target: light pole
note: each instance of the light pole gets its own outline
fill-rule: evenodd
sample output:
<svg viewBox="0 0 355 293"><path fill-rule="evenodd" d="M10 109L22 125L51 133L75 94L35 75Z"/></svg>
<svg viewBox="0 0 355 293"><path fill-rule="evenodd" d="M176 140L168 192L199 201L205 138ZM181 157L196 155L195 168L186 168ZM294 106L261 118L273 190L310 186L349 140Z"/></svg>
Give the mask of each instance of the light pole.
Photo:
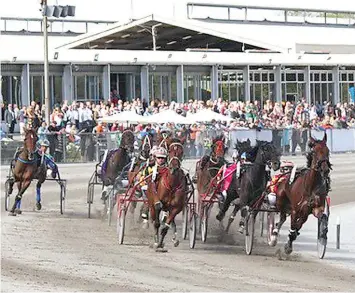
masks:
<svg viewBox="0 0 355 293"><path fill-rule="evenodd" d="M45 116L45 120L48 126L49 125L50 115L50 104L49 81L49 70L48 49L48 18L53 16L58 18L61 17L71 16L75 16L75 6L47 6L47 0L40 0L41 8L43 19L43 27L44 49L44 88Z"/></svg>

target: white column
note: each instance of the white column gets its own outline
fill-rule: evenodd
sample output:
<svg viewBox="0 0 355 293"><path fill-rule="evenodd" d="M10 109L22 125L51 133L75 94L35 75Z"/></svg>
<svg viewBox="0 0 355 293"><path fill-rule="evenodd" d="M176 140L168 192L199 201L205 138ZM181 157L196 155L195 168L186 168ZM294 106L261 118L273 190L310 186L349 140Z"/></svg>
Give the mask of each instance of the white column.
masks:
<svg viewBox="0 0 355 293"><path fill-rule="evenodd" d="M102 96L105 101L107 101L110 97L110 64L107 65L103 67L102 80L103 85L102 86Z"/></svg>
<svg viewBox="0 0 355 293"><path fill-rule="evenodd" d="M184 101L184 72L183 65L179 65L181 66L178 66L176 72L177 90L177 102L179 103L183 103Z"/></svg>
<svg viewBox="0 0 355 293"><path fill-rule="evenodd" d="M332 70L333 76L333 101L332 101L334 104L335 105L340 102L340 83L339 72L339 68L337 65L335 68L334 66Z"/></svg>
<svg viewBox="0 0 355 293"><path fill-rule="evenodd" d="M277 67L276 65L275 73L276 91L277 92L272 94L274 94L276 98L276 102L282 102L282 86L281 71L281 67L279 64Z"/></svg>
<svg viewBox="0 0 355 293"><path fill-rule="evenodd" d="M311 91L310 74L310 66L307 66L305 69L305 73L306 89L306 94L305 99L306 97L306 101L309 105L311 102Z"/></svg>
<svg viewBox="0 0 355 293"><path fill-rule="evenodd" d="M243 78L245 86L245 90L244 88L245 94L245 101L250 101L250 89L249 72L249 65L247 65L243 70Z"/></svg>
<svg viewBox="0 0 355 293"><path fill-rule="evenodd" d="M22 69L21 78L21 95L22 105L24 105L29 106L31 101L30 100L30 76L29 69L30 65L29 64L25 64Z"/></svg>
<svg viewBox="0 0 355 293"><path fill-rule="evenodd" d="M149 93L149 67L147 66L142 66L140 75L141 77L141 101L145 100L149 105L150 100Z"/></svg>
<svg viewBox="0 0 355 293"><path fill-rule="evenodd" d="M211 67L210 75L211 81L211 99L213 100L217 100L218 98L218 67L219 66L215 65Z"/></svg>
<svg viewBox="0 0 355 293"><path fill-rule="evenodd" d="M64 68L62 80L62 92L63 96L62 100L74 101L73 100L74 96L73 81L72 70L72 66L70 65L66 65Z"/></svg>

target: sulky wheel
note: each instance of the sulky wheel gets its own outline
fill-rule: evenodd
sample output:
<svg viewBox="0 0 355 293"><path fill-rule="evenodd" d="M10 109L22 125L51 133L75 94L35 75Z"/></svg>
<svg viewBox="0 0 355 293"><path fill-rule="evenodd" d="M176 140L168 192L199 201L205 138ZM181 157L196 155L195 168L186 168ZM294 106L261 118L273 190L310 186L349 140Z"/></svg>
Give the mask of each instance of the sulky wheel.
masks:
<svg viewBox="0 0 355 293"><path fill-rule="evenodd" d="M66 184L62 182L60 184L60 212L62 215L65 211L65 207L66 191Z"/></svg>
<svg viewBox="0 0 355 293"><path fill-rule="evenodd" d="M328 222L328 216L325 214L323 214L321 218L318 219L318 229L317 245L318 255L319 259L323 259L325 255L327 243Z"/></svg>
<svg viewBox="0 0 355 293"><path fill-rule="evenodd" d="M190 249L193 249L195 246L196 241L197 227L197 214L193 212L190 212L189 235L189 245Z"/></svg>
<svg viewBox="0 0 355 293"><path fill-rule="evenodd" d="M9 210L10 202L10 195L9 193L10 189L10 185L11 179L7 179L9 180L6 180L5 185L5 211L8 211Z"/></svg>
<svg viewBox="0 0 355 293"><path fill-rule="evenodd" d="M119 244L123 244L124 238L125 226L126 208L122 205L118 212L117 219L117 232Z"/></svg>
<svg viewBox="0 0 355 293"><path fill-rule="evenodd" d="M249 255L252 253L254 237L255 227L255 220L256 214L253 212L249 212L246 218L245 223L245 242L246 254Z"/></svg>
<svg viewBox="0 0 355 293"><path fill-rule="evenodd" d="M185 204L182 211L182 239L186 239L188 230L188 225L189 215L188 211L189 209L188 204Z"/></svg>
<svg viewBox="0 0 355 293"><path fill-rule="evenodd" d="M91 205L93 204L94 190L94 186L93 184L89 184L88 189L87 197L88 209L88 218L91 218Z"/></svg>
<svg viewBox="0 0 355 293"><path fill-rule="evenodd" d="M206 206L204 207L203 208L201 222L201 234L202 242L206 242L207 238L208 220L208 206Z"/></svg>

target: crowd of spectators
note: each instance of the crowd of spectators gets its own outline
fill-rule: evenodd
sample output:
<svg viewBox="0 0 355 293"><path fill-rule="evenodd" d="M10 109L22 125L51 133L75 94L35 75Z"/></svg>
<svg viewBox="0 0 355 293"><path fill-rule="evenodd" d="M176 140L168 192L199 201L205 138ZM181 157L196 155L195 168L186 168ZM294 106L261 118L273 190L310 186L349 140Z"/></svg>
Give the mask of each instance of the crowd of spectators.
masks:
<svg viewBox="0 0 355 293"><path fill-rule="evenodd" d="M48 138L51 145L51 152L55 154L57 149L62 148L61 134L66 134L69 143L79 143L80 139L79 134L84 131L100 134L111 131L123 131L124 125L118 123L106 124L99 121L100 118L116 114L123 111L133 111L140 115L150 115L171 109L184 116L197 112L201 109L209 109L218 113L229 116L235 120L227 124L216 120L210 125L199 123L187 126L179 126L168 123L164 125L137 125L134 129L138 132L146 131L148 126L149 131L159 131L163 128L169 128L173 131L186 132L195 155L199 156L203 151L203 146L210 128L221 129L226 132L236 129L271 129L276 131L283 130L293 130L288 132L281 131L274 140L288 151L290 146L288 141L292 139L292 153L298 144L304 150L305 131L311 128L328 129L355 128L355 104L341 103L334 105L330 102L308 104L305 99L294 102L275 102L268 100L261 106L260 101L248 102L235 101L231 102L224 101L220 98L216 100L201 101L191 100L185 103L170 102L158 100L154 100L149 103L136 99L130 102L119 99L117 95L113 93L108 101L92 102L71 102L65 101L61 104L56 104L51 112L49 126L44 121L44 107L33 101L30 106L24 106L20 108L16 105L1 105L1 121L6 124L6 134L8 138L12 138L15 124L19 124L20 132L22 136L24 128L27 124L37 128L40 139Z"/></svg>

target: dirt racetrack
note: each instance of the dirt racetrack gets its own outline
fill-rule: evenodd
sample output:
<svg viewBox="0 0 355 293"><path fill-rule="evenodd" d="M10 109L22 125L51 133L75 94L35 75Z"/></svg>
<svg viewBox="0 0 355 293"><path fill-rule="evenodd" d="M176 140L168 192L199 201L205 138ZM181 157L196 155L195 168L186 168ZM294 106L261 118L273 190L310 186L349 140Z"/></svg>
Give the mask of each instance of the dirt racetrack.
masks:
<svg viewBox="0 0 355 293"><path fill-rule="evenodd" d="M68 179L68 189L65 215L59 215L59 190L55 183L45 183L43 189L43 209L38 212L33 209L35 201L34 183L23 198L23 215L11 218L4 210L4 200L3 187L7 169L2 166L1 183L1 225L2 229L1 250L1 270L2 292L27 291L280 291L355 291L355 271L332 266L325 260L318 260L314 241L314 254L303 253L302 246L295 243L293 254L287 259L279 261L275 254L277 248L283 247L287 234L283 233L281 240L276 248L269 248L263 239L258 238L252 256L246 256L244 250L244 238L233 228L229 235L223 237L213 215L211 218L207 243L202 243L198 237L195 249L189 249L187 240L181 240L179 247L173 248L170 233L165 240L169 253L157 253L149 247L152 239L152 230L141 230L138 220L138 209L133 217L128 218L124 245L118 245L116 235L116 224L114 219L111 228L107 225L97 191L94 209L94 219L87 219L86 190L89 177L93 171L93 164L60 165L61 177ZM332 204L338 204L354 200L352 190L354 186L353 180L355 155L332 155L334 167L333 192ZM305 162L304 158L291 158L298 162Z"/></svg>

